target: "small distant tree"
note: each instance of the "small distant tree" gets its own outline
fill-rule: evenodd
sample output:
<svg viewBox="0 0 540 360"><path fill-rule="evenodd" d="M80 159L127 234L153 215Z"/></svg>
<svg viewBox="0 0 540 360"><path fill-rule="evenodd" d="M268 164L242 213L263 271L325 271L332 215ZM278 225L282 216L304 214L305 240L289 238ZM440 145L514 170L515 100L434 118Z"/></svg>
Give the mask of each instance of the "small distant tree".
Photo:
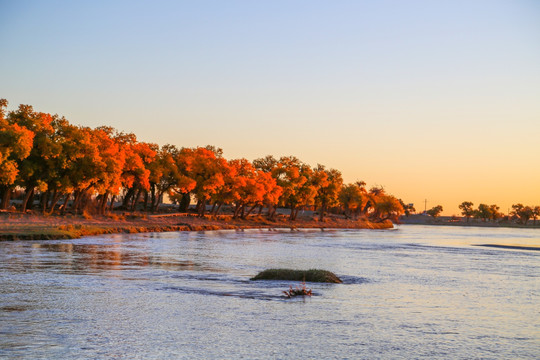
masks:
<svg viewBox="0 0 540 360"><path fill-rule="evenodd" d="M398 199L390 195L380 195L377 202L374 207L374 212L371 218L377 221L382 221L390 219L396 222L403 213L404 215L404 210Z"/></svg>
<svg viewBox="0 0 540 360"><path fill-rule="evenodd" d="M351 217L356 218L363 209L363 205L367 198L365 187L365 182L361 181L357 181L356 183L344 185L341 190L338 197L340 203L344 210L345 215L347 218Z"/></svg>
<svg viewBox="0 0 540 360"><path fill-rule="evenodd" d="M365 216L372 216L375 211L376 213L376 204L386 195L383 187L379 186L373 186L365 195L367 199L361 213Z"/></svg>
<svg viewBox="0 0 540 360"><path fill-rule="evenodd" d="M458 206L461 211L462 209L461 214L466 217L468 223L470 218L470 217L474 215L473 203L468 201L464 201Z"/></svg>
<svg viewBox="0 0 540 360"><path fill-rule="evenodd" d="M406 205L402 199L399 199L399 201L403 209L404 213L404 215L408 217L409 216L413 213L417 211L416 210L414 207L414 204L411 203L407 204Z"/></svg>
<svg viewBox="0 0 540 360"><path fill-rule="evenodd" d="M520 216L523 220L523 223L526 225L528 221L532 216L533 218L533 210L530 206L526 206L521 213Z"/></svg>
<svg viewBox="0 0 540 360"><path fill-rule="evenodd" d="M499 212L500 207L494 204L492 206L491 204L489 208L490 214L490 219L494 222L503 216L504 215Z"/></svg>
<svg viewBox="0 0 540 360"><path fill-rule="evenodd" d="M443 210L443 207L440 205L438 205L426 211L426 213L434 218L438 217Z"/></svg>
<svg viewBox="0 0 540 360"><path fill-rule="evenodd" d="M528 221L532 216L533 218L533 210L532 208L528 206L524 206L523 204L520 203L512 205L513 210L512 213L513 217L518 219L519 223L526 225Z"/></svg>
<svg viewBox="0 0 540 360"><path fill-rule="evenodd" d="M534 221L534 225L536 225L536 221L538 217L539 215L540 217L540 206L535 206L533 209L532 216Z"/></svg>
<svg viewBox="0 0 540 360"><path fill-rule="evenodd" d="M313 169L313 173L312 182L317 192L315 198L315 204L319 209L319 221L323 221L325 212L328 209L333 207L339 204L339 194L343 184L341 172L334 169L327 169L322 165L318 164L318 166Z"/></svg>
<svg viewBox="0 0 540 360"><path fill-rule="evenodd" d="M491 218L491 212L490 207L486 204L479 204L479 205L476 211L475 212L475 217L478 218L482 219L485 223L486 220Z"/></svg>

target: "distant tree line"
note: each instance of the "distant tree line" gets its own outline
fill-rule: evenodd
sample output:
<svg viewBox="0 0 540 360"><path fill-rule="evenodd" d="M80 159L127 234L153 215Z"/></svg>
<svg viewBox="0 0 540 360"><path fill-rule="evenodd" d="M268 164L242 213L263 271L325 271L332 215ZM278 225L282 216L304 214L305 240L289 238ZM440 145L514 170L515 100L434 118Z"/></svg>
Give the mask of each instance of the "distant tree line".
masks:
<svg viewBox="0 0 540 360"><path fill-rule="evenodd" d="M438 205L426 211L427 214L435 218L436 217L438 217L443 210L443 207L440 205Z"/></svg>
<svg viewBox="0 0 540 360"><path fill-rule="evenodd" d="M340 171L320 165L311 167L292 155L277 159L270 155L251 162L245 159L228 160L223 157L222 150L213 146L188 148L139 142L134 134L121 132L106 126L94 128L73 125L63 117L35 111L31 105L20 105L17 110L6 112L7 101L0 98L0 209L7 209L14 194L20 193L22 201L18 206L21 211L30 210L37 201L42 213L80 213L90 209L97 214L103 214L116 208L129 211L139 210L157 212L166 194L177 205L179 211L188 211L191 202L195 200L197 213L202 217L206 213L219 214L226 206L234 217L243 218L256 212L260 215L266 208L266 216L274 219L278 206L290 209L289 219L295 220L300 209L318 209L321 221L329 211L345 214L349 218L363 217L378 221L389 219L396 220L404 211L403 202L378 187L367 190L363 181L344 185Z"/></svg>
<svg viewBox="0 0 540 360"><path fill-rule="evenodd" d="M496 205L479 204L476 209L473 208L474 204L468 201L464 201L459 205L462 215L466 218L468 223L471 217L485 221L496 221L505 218L505 215L499 211L500 207ZM528 221L532 218L535 225L537 219L540 215L540 206L525 206L520 203L512 205L512 210L509 214L507 220L514 220L521 224L526 225Z"/></svg>

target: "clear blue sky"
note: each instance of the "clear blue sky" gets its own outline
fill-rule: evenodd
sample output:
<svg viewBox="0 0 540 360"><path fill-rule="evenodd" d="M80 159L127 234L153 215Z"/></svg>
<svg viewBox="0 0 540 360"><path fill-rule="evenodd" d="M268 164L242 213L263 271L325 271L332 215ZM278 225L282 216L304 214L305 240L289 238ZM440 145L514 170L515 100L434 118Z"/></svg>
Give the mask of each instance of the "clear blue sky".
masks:
<svg viewBox="0 0 540 360"><path fill-rule="evenodd" d="M9 99L11 109L21 103L34 105L36 110L64 115L74 124L89 126L109 125L136 134L141 141L182 146L215 145L223 148L226 158L295 155L314 166L317 162L341 170L346 181L365 180L370 185L384 185L388 191L421 208L426 197L429 207L441 203L448 214L457 213L457 204L465 200L500 204L504 211L513 203L540 204L540 1L197 1L0 1L0 97Z"/></svg>

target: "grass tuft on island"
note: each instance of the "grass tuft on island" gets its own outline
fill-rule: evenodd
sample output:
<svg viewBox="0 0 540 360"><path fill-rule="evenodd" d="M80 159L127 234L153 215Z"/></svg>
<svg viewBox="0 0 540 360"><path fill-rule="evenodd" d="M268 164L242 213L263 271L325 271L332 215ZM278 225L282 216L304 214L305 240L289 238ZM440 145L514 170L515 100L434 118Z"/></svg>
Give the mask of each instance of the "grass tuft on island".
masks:
<svg viewBox="0 0 540 360"><path fill-rule="evenodd" d="M314 269L304 270L282 269L268 269L261 272L250 280L281 280L300 281L311 282L334 283L342 283L342 280L332 272L326 270Z"/></svg>

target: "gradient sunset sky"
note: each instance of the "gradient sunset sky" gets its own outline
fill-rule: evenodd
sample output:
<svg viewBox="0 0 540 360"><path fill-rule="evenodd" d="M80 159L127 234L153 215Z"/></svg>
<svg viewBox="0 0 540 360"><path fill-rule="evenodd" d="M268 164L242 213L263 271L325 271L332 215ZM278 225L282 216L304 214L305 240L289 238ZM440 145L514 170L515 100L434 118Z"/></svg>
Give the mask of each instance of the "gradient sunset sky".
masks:
<svg viewBox="0 0 540 360"><path fill-rule="evenodd" d="M10 111L22 103L33 105L36 110L62 115L75 124L94 127L105 124L135 134L140 141L189 147L211 144L223 148L225 157L253 159L267 155L294 155L313 166L319 163L342 171L345 182L363 180L371 185L382 185L390 193L416 205L417 210L442 204L447 215L458 214L458 204L465 200L499 205L505 214L512 204L540 205L540 0L496 1L162 1L0 1L0 97L10 100Z"/></svg>

